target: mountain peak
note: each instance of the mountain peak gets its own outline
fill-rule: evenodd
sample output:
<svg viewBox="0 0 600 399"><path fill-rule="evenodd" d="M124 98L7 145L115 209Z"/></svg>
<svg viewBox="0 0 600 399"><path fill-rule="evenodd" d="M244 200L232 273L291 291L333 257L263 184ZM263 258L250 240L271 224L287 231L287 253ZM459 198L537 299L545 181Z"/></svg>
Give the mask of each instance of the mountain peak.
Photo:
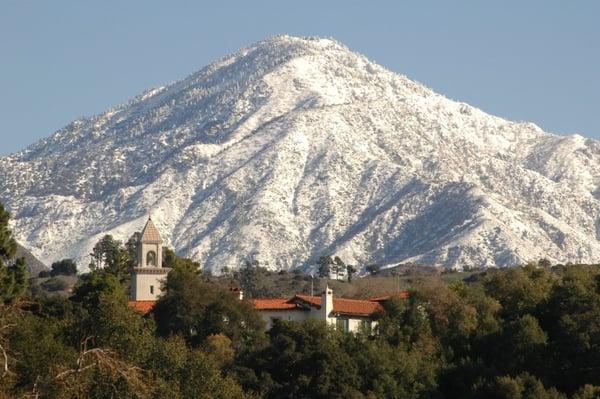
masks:
<svg viewBox="0 0 600 399"><path fill-rule="evenodd" d="M236 267L249 258L275 268L308 267L323 255L337 254L348 263L394 263L411 261L456 267L469 266L503 266L546 257L556 261L589 262L600 257L599 226L600 144L594 140L567 139L546 133L532 124L512 122L486 114L467 104L452 101L403 76L389 71L331 39L280 36L261 41L220 59L184 79L148 91L97 116L78 120L17 155L0 159L0 198L13 211L15 237L37 256L48 261L69 257L84 258L99 238L108 233L124 240L143 226L147 209L154 209L154 220L167 245L217 271L223 266Z"/></svg>

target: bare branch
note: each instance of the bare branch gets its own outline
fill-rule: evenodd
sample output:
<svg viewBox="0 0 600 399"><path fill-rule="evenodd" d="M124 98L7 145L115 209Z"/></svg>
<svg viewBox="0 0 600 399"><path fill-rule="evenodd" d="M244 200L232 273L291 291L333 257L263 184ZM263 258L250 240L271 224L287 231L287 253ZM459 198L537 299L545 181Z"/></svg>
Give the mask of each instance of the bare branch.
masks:
<svg viewBox="0 0 600 399"><path fill-rule="evenodd" d="M146 378L146 371L136 366L132 366L125 361L119 358L118 354L113 350L105 348L96 348L88 349L89 342L94 338L89 336L81 342L80 349L80 353L76 362L76 367L62 371L55 376L55 380L65 386L67 390L85 391L87 384L91 383L85 376L91 369L98 369L114 378L121 377L134 387L141 391L147 389Z"/></svg>

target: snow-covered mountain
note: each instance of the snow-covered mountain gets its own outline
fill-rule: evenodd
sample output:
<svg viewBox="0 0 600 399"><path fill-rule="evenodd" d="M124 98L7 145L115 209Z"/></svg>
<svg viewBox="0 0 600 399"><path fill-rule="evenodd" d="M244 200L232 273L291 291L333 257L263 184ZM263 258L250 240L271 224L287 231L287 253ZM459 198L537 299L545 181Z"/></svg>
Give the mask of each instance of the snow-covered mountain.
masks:
<svg viewBox="0 0 600 399"><path fill-rule="evenodd" d="M546 133L533 124L506 121L463 103L452 101L401 75L388 71L333 40L280 36L256 44L223 58L178 82L149 91L96 117L78 120L18 154L0 159L0 199L13 211L16 238L45 263L68 256L83 259L100 236L109 233L123 240L142 228L149 209L167 244L216 272L223 266L236 267L251 257L278 269L309 265L323 254L337 254L348 263L363 265L368 262L387 264L411 261L455 267L509 265L545 257L558 262L596 262L600 260L600 142L576 135L565 137Z"/></svg>

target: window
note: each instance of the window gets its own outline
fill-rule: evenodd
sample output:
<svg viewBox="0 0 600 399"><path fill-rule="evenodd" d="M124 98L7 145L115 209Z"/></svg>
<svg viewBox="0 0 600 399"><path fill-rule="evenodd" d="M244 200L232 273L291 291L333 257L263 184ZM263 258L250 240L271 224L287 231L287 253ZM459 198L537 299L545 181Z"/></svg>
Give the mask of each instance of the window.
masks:
<svg viewBox="0 0 600 399"><path fill-rule="evenodd" d="M148 266L157 266L156 257L157 259L156 254L154 251L150 251L147 253L146 264Z"/></svg>
<svg viewBox="0 0 600 399"><path fill-rule="evenodd" d="M336 329L340 331L347 332L349 331L349 319L345 318L337 318L336 321Z"/></svg>
<svg viewBox="0 0 600 399"><path fill-rule="evenodd" d="M154 294L154 286L152 285L150 285L150 294Z"/></svg>

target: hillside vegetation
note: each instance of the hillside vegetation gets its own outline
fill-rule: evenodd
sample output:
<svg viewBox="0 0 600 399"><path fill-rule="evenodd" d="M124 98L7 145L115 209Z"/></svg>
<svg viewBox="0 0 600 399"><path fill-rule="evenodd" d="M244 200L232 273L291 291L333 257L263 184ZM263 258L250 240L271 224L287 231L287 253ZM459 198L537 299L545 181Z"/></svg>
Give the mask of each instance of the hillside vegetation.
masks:
<svg viewBox="0 0 600 399"><path fill-rule="evenodd" d="M93 270L79 280L71 296L33 296L27 291L26 267L20 262L8 266L4 261L14 253L14 242L8 229L8 215L0 208L0 398L28 397L51 398L414 398L591 399L600 396L600 268L588 265L548 266L547 261L516 268L471 273L468 277L427 274L399 282L410 285L409 299L389 299L373 333L344 334L314 320L304 323L279 322L265 334L262 320L248 301L240 301L223 287L227 281L201 274L197 263L168 254L169 265L174 267L165 284L165 292L150 315L138 314L127 305L127 256L125 246L107 246L108 239L98 245ZM337 291L367 290L396 278L373 277L350 283L334 282ZM292 285L278 292L307 286L306 276L270 274L263 281L279 286L283 280ZM53 268L54 277L73 271L69 261ZM245 285L249 276L238 276Z"/></svg>

